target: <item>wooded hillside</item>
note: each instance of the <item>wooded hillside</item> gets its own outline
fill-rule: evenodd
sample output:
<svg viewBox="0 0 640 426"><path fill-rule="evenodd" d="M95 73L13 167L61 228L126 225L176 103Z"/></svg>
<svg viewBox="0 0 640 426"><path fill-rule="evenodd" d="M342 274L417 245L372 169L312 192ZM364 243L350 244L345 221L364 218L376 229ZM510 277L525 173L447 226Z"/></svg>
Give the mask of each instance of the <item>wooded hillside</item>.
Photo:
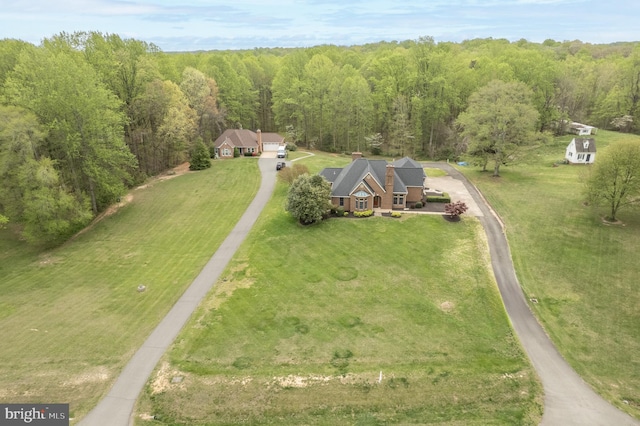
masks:
<svg viewBox="0 0 640 426"><path fill-rule="evenodd" d="M180 53L164 53L148 42L97 33L62 33L43 41L39 46L9 39L0 40L0 217L22 225L24 237L33 242L55 243L65 239L123 194L127 187L185 161L199 139L211 149L214 140L227 128L259 129L286 135L287 141L304 147L336 152L360 151L434 159L455 158L474 145L458 125L457 117L466 109L471 95L495 80L524 83L532 92L527 97L537 112L537 132L564 133L568 121L577 121L601 128L640 132L640 43L593 45L577 41L532 43L523 40L513 43L503 40L479 39L456 43L435 43L431 38L345 47L323 46L301 49L266 49Z"/></svg>

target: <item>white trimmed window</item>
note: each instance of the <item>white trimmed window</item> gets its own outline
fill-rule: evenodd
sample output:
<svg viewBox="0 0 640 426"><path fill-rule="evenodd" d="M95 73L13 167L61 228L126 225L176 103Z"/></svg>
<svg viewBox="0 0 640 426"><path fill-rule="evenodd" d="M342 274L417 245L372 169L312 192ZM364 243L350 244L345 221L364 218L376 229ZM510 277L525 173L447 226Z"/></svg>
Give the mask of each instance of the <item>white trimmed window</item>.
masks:
<svg viewBox="0 0 640 426"><path fill-rule="evenodd" d="M356 198L355 201L355 206L356 210L367 210L368 208L368 199L369 195L367 192L363 191L359 191L354 194Z"/></svg>

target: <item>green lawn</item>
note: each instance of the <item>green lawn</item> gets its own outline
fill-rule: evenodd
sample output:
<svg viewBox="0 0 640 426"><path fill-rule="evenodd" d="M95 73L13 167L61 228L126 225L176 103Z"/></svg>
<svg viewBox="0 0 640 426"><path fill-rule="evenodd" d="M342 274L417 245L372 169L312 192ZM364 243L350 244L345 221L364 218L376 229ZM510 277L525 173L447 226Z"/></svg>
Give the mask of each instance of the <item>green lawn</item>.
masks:
<svg viewBox="0 0 640 426"><path fill-rule="evenodd" d="M28 246L8 230L0 231L0 329L3 333L0 348L0 402L70 402L72 416L81 417L106 393L124 365L199 272L235 224L253 198L259 186L260 178L257 162L250 158L231 161L215 161L211 169L188 174L164 181L153 181L148 187L131 191L133 201L76 239L57 249L43 252ZM145 292L137 293L139 284L148 286Z"/></svg>
<svg viewBox="0 0 640 426"><path fill-rule="evenodd" d="M562 354L585 380L606 398L635 417L640 418L640 320L638 283L640 275L640 209L624 210L619 214L624 226L605 225L601 220L607 210L584 206L581 183L588 166L551 166L561 160L571 136L557 139L552 145L532 152L525 164L502 168L500 178L493 178L472 168L460 168L476 184L505 222L518 277L527 297L536 297L540 303L531 305ZM598 152L602 153L608 145L627 139L640 139L636 136L600 131L596 137Z"/></svg>
<svg viewBox="0 0 640 426"><path fill-rule="evenodd" d="M280 182L270 203L216 286L156 370L137 408L138 424L256 424L299 425L430 423L463 424L538 424L541 413L541 389L512 332L490 271L485 235L478 221L469 217L459 223L450 223L437 216L405 216L401 218L332 219L317 226L301 227L283 211L287 187ZM346 159L317 155L308 167L314 170ZM156 422L142 421L140 415L155 415Z"/></svg>

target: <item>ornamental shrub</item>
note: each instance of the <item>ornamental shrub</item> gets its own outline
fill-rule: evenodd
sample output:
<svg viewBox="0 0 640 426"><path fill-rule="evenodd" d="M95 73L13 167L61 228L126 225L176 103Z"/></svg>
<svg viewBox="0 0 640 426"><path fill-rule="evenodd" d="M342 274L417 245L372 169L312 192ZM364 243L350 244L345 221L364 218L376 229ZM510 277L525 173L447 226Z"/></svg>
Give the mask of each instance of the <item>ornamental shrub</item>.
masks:
<svg viewBox="0 0 640 426"><path fill-rule="evenodd" d="M423 203L421 201L417 201L419 202L416 202L414 207L417 209L419 209L423 207Z"/></svg>
<svg viewBox="0 0 640 426"><path fill-rule="evenodd" d="M313 175L303 174L296 178L289 189L286 210L290 213L303 224L309 224L321 221L326 214L330 209L329 201L330 193L330 185L324 178L319 175Z"/></svg>
<svg viewBox="0 0 640 426"><path fill-rule="evenodd" d="M468 209L467 205L463 202L462 201L458 201L454 203L449 203L445 205L445 213L451 217L454 218L454 217L458 217L462 214L468 210Z"/></svg>
<svg viewBox="0 0 640 426"><path fill-rule="evenodd" d="M427 196L426 199L427 202L448 203L452 202L451 201L451 198L448 193L444 192L442 196Z"/></svg>
<svg viewBox="0 0 640 426"><path fill-rule="evenodd" d="M367 210L365 211L357 211L353 213L355 217L369 217L373 215L373 210Z"/></svg>

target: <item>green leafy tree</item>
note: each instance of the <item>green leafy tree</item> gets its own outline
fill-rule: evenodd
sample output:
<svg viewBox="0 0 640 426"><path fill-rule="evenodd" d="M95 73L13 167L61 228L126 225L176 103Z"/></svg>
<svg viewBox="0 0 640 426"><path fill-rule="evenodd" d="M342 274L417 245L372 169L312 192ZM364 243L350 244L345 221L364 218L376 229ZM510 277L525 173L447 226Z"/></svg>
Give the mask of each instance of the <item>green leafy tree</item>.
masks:
<svg viewBox="0 0 640 426"><path fill-rule="evenodd" d="M172 167L186 161L188 153L197 130L197 114L189 105L186 97L177 85L171 82L164 81L163 85L169 101L164 117L157 131L159 137L165 147L164 152L165 153L164 164L168 167Z"/></svg>
<svg viewBox="0 0 640 426"><path fill-rule="evenodd" d="M298 177L305 174L309 174L309 171L306 165L295 162L292 167L286 167L280 170L278 174L278 179L291 185Z"/></svg>
<svg viewBox="0 0 640 426"><path fill-rule="evenodd" d="M411 95L410 90L417 74L417 69L409 50L403 47L396 47L392 49L381 49L373 55L362 67L362 73L369 82L372 88L372 99L374 107L374 131L379 132L383 135L385 141L391 144L397 143L392 134L392 123L397 120L397 102L400 96L408 100Z"/></svg>
<svg viewBox="0 0 640 426"><path fill-rule="evenodd" d="M317 147L325 147L325 137L327 128L329 123L328 119L329 115L330 87L333 81L336 77L337 69L334 63L327 56L320 54L315 54L305 66L304 80L303 85L310 112L308 116L310 124L307 132L312 141L317 141Z"/></svg>
<svg viewBox="0 0 640 426"><path fill-rule="evenodd" d="M329 209L330 185L324 178L318 175L311 175L305 174L296 178L289 190L287 200L286 210L302 224L309 224L321 221L323 217Z"/></svg>
<svg viewBox="0 0 640 426"><path fill-rule="evenodd" d="M130 172L136 168L136 162L124 140L124 124L126 119L121 109L121 102L100 80L95 71L85 60L83 55L58 39L43 41L43 46L34 51L24 50L14 70L7 79L5 94L9 103L32 111L49 131L43 147L44 155L54 160L54 165L65 185L80 200L86 195L90 200L91 209L95 214L102 210L124 192L126 183L130 181Z"/></svg>
<svg viewBox="0 0 640 426"><path fill-rule="evenodd" d="M259 55L253 54L246 54L242 59L246 68L254 90L258 95L258 104L256 108L257 127L265 131L274 131L276 128L273 111L272 88L272 83L277 70L280 68L281 58L272 54L265 52Z"/></svg>
<svg viewBox="0 0 640 426"><path fill-rule="evenodd" d="M307 95L303 87L304 73L304 67L309 58L305 50L296 50L282 60L282 65L274 77L272 85L272 95L274 118L277 125L281 128L290 128L295 129L295 135L292 141L296 143L303 142L308 149L309 143L308 137L309 133L308 107Z"/></svg>
<svg viewBox="0 0 640 426"><path fill-rule="evenodd" d="M9 219L5 216L1 214L0 215L0 229L4 229L9 221Z"/></svg>
<svg viewBox="0 0 640 426"><path fill-rule="evenodd" d="M23 235L27 241L34 244L53 245L62 242L87 224L92 216L88 206L80 201L65 189L54 166L53 161L48 158L43 158L39 160L29 160L21 169L21 180L24 192Z"/></svg>
<svg viewBox="0 0 640 426"><path fill-rule="evenodd" d="M210 154L208 149L205 145L202 139L198 138L192 151L189 169L192 170L203 170L211 167Z"/></svg>
<svg viewBox="0 0 640 426"><path fill-rule="evenodd" d="M398 95L393 104L393 109L394 113L390 127L390 142L389 146L391 155L399 155L403 157L406 155L414 155L414 146L415 137L411 128L409 106L406 97L402 95Z"/></svg>
<svg viewBox="0 0 640 426"><path fill-rule="evenodd" d="M32 113L21 108L10 106L0 106L0 183L0 205L4 213L19 222L22 218L24 205L23 190L20 183L19 174L21 168L28 160L37 160L41 154L43 140L45 134L36 116Z"/></svg>
<svg viewBox="0 0 640 426"><path fill-rule="evenodd" d="M202 65L197 68L216 81L220 89L219 96L219 103L221 107L225 112L227 125L231 127L252 128L255 122L256 117L257 93L254 89L245 67L240 60L235 61L231 56L212 53L207 56Z"/></svg>
<svg viewBox="0 0 640 426"><path fill-rule="evenodd" d="M616 222L619 209L627 206L640 203L640 144L635 142L622 142L617 144L609 146L606 151L600 154L592 168L586 183L586 194L589 200L598 205L604 205L608 207L609 212L605 219Z"/></svg>
<svg viewBox="0 0 640 426"><path fill-rule="evenodd" d="M329 102L333 126L332 132L333 136L333 151L345 151L350 152L354 149L360 151L362 143L371 126L371 117L373 113L373 107L369 85L357 70L348 63L339 72L338 78L334 79L331 85Z"/></svg>
<svg viewBox="0 0 640 426"><path fill-rule="evenodd" d="M203 73L196 69L188 66L183 72L180 88L186 97L189 105L197 113L198 132L205 142L211 144L217 135L221 133L222 127L224 120L224 115L218 110L218 88L216 82L212 79L206 77Z"/></svg>
<svg viewBox="0 0 640 426"><path fill-rule="evenodd" d="M458 117L457 123L462 129L462 136L471 139L468 153L482 161L485 166L490 159L494 163L493 176L498 176L501 165L516 161L518 150L523 146L535 142L535 128L539 114L531 102L532 92L526 85L520 82L512 82L506 83L499 80L494 80L471 96L467 110Z"/></svg>

